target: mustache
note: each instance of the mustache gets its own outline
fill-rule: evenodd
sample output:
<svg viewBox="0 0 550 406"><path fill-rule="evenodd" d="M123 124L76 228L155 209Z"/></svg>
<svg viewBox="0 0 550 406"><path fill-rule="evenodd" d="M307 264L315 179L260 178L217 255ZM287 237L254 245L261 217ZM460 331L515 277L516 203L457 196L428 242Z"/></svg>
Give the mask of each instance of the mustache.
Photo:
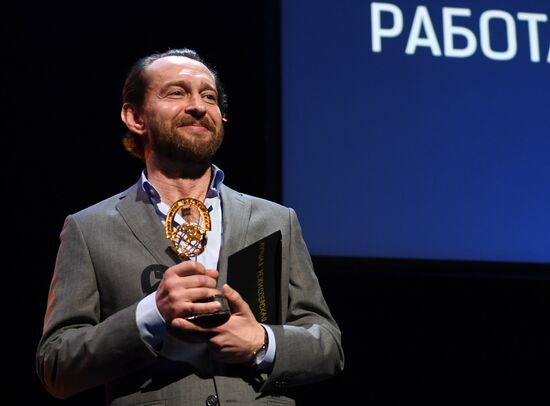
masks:
<svg viewBox="0 0 550 406"><path fill-rule="evenodd" d="M177 127L193 125L197 125L198 124L203 126L207 129L213 132L215 131L215 126L213 122L207 117L206 116L199 120L191 118L182 118L176 119L174 123Z"/></svg>

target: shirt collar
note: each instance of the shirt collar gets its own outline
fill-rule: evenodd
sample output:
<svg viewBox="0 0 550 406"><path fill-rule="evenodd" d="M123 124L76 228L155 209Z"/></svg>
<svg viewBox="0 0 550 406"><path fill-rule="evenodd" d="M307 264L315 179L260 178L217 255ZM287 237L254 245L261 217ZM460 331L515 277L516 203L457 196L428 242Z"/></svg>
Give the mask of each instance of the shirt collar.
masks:
<svg viewBox="0 0 550 406"><path fill-rule="evenodd" d="M215 198L219 196L220 188L223 182L224 178L224 172L218 167L212 163L211 167L213 172L212 180L206 195L206 198ZM144 168L141 175L141 185L143 189L154 203L160 203L160 195L153 185L150 182L147 178L146 171Z"/></svg>

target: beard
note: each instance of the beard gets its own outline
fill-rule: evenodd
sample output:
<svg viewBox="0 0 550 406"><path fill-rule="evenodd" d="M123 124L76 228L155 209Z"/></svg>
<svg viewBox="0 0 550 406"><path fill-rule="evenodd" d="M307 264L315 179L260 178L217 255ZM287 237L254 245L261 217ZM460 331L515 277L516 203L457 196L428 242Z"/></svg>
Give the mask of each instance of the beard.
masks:
<svg viewBox="0 0 550 406"><path fill-rule="evenodd" d="M156 155L163 157L175 162L179 162L187 166L196 168L201 167L206 167L210 165L215 154L221 145L223 140L224 132L223 126L216 128L215 124L206 116L199 120L191 118L177 118L169 122L159 120L156 116L151 116L149 122L149 140L152 149ZM198 122L199 122L210 132L199 135L180 134L179 127Z"/></svg>

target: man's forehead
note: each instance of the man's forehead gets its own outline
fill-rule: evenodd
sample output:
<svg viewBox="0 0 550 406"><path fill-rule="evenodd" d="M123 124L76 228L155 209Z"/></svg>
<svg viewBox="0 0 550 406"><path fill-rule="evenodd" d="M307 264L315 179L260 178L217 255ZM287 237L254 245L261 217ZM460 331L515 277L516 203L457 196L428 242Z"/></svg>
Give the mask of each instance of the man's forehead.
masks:
<svg viewBox="0 0 550 406"><path fill-rule="evenodd" d="M168 57L159 58L149 65L148 70L152 73L158 74L183 75L206 76L215 82L214 74L202 63L196 60L183 56L166 56Z"/></svg>

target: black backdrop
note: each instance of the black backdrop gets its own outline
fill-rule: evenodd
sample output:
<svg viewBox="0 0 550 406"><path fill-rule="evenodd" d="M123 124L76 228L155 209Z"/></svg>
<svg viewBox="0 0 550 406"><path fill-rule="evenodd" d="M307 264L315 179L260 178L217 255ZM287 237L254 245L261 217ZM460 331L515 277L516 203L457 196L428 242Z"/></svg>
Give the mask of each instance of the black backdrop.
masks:
<svg viewBox="0 0 550 406"><path fill-rule="evenodd" d="M5 252L5 311L4 342L9 390L17 397L32 397L38 404L101 404L101 391L94 390L65 401L56 401L43 390L34 371L34 354L38 340L63 217L120 191L137 180L142 164L128 155L119 144L124 128L119 118L120 92L126 71L134 60L147 53L185 46L195 49L218 68L229 95L230 109L225 142L215 161L226 171L226 184L247 193L280 201L280 122L278 14L276 1L212 2L203 5L196 2L69 2L65 4L19 3L2 15L3 153L4 214L15 234L4 232L4 237L11 240ZM332 380L296 390L300 404L333 404L344 396L359 404L407 404L414 402L446 404L462 401L491 403L513 399L524 404L538 404L550 399L547 388L550 377L550 273L547 265L538 265L341 259L313 258L324 293L342 329L346 361L345 373Z"/></svg>

